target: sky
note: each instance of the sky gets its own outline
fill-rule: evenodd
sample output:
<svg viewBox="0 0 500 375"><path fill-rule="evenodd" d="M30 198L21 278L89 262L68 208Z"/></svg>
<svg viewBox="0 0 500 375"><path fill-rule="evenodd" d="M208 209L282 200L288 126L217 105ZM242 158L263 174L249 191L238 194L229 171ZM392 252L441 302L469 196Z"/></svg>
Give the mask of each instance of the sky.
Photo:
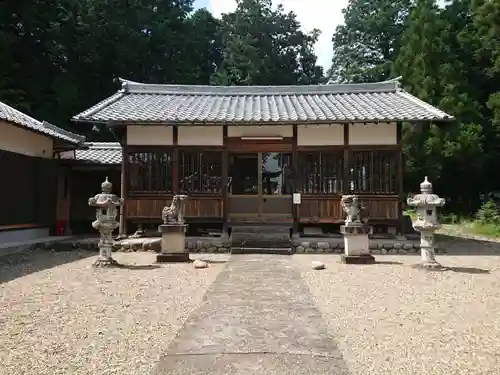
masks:
<svg viewBox="0 0 500 375"><path fill-rule="evenodd" d="M315 28L320 29L322 33L315 47L315 51L318 58L318 64L323 66L326 70L330 68L332 56L332 46L331 39L337 25L343 23L342 9L347 6L348 0L283 0L279 1L273 0L274 5L282 3L286 11L295 11L304 31L310 31ZM236 0L195 0L195 8L201 8L205 7L213 13L215 17L220 17L221 13L226 13L234 11L236 7Z"/></svg>

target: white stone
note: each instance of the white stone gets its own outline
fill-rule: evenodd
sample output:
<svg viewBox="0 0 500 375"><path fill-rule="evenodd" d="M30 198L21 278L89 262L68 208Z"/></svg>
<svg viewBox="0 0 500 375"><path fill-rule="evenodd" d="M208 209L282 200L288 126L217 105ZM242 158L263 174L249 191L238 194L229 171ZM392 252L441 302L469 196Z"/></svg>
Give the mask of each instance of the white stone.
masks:
<svg viewBox="0 0 500 375"><path fill-rule="evenodd" d="M321 270L325 269L325 264L323 262L319 261L313 261L311 265L313 270Z"/></svg>
<svg viewBox="0 0 500 375"><path fill-rule="evenodd" d="M194 261L193 264L196 269L203 269L208 267L208 263L202 260L197 259L197 260Z"/></svg>
<svg viewBox="0 0 500 375"><path fill-rule="evenodd" d="M344 251L345 255L350 256L357 256L365 254L369 254L369 242L368 235L364 234L348 235L344 234Z"/></svg>

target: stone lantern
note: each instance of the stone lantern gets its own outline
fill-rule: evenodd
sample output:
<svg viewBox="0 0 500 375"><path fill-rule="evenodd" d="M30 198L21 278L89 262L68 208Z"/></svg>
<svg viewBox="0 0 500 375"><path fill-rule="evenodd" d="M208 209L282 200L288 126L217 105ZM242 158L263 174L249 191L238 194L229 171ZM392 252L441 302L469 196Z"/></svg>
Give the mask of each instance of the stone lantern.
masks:
<svg viewBox="0 0 500 375"><path fill-rule="evenodd" d="M421 233L421 244L420 242L422 262L421 266L425 268L441 268L442 266L435 260L435 231L441 227L441 225L438 221L437 216L437 207L442 207L445 203L445 199L441 198L437 195L432 193L432 186L426 175L424 182L420 184L421 193L407 199L408 205L416 207L417 213L417 218L413 223L413 228L417 231Z"/></svg>
<svg viewBox="0 0 500 375"><path fill-rule="evenodd" d="M96 208L96 220L92 223L92 227L100 232L99 250L99 254L98 258L93 266L100 267L115 266L119 264L112 258L112 243L113 245L112 232L119 226L119 222L116 220L118 212L117 208L123 205L124 200L111 193L112 189L112 185L108 180L108 176L106 179L101 185L101 193L89 198L88 202L89 206Z"/></svg>

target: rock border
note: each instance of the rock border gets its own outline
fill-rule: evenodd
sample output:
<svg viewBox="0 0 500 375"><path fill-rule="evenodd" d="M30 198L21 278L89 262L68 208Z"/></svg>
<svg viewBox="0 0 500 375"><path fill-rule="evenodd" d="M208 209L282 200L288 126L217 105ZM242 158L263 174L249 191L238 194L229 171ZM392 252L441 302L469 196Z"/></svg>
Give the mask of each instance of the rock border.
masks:
<svg viewBox="0 0 500 375"><path fill-rule="evenodd" d="M301 254L308 254L331 253L340 254L344 252L344 244L342 239L336 238L331 239L298 239L292 241L292 253ZM420 251L420 244L415 241L397 241L371 240L370 245L370 253L374 255L417 255ZM231 243L220 238L194 237L188 237L186 240L186 249L191 253L231 253ZM114 251L126 252L145 251L160 252L160 238L148 239L147 238L142 241L135 239L134 241L124 240L113 245ZM438 246L437 251L438 254L443 254L447 252Z"/></svg>

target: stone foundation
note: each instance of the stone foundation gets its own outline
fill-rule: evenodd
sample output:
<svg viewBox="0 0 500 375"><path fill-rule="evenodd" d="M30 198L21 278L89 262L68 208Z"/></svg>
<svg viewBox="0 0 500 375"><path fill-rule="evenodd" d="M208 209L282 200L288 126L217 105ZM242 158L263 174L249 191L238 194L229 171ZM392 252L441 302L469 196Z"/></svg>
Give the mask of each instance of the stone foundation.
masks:
<svg viewBox="0 0 500 375"><path fill-rule="evenodd" d="M191 253L226 253L230 252L230 242L217 237L186 237L186 248ZM115 251L127 252L142 251L161 252L161 238L157 237L151 238L141 238L127 239L115 242L114 247Z"/></svg>
<svg viewBox="0 0 500 375"><path fill-rule="evenodd" d="M303 253L309 253L313 254L318 253L335 253L339 254L344 253L344 242L342 237L337 237L335 238L301 238L293 240L292 245L294 252L298 254ZM407 240L403 241L374 239L369 239L369 246L370 254L377 255L387 255L406 254L415 255L420 254L420 242L416 240ZM440 251L438 243L437 253L440 254L447 253L444 249Z"/></svg>
<svg viewBox="0 0 500 375"><path fill-rule="evenodd" d="M344 252L344 244L342 236L333 238L300 238L292 240L292 248L293 252L298 254L303 253L333 253L340 254ZM370 253L374 255L394 255L399 254L420 255L420 243L416 240L409 240L401 241L385 239L370 239L369 242ZM229 253L231 248L228 240L224 241L223 239L215 237L186 237L186 246L190 253ZM137 238L118 241L113 244L113 251L129 252L140 251L149 251L159 253L161 250L161 238L157 237L151 238ZM76 239L70 247L92 250L98 250L97 241L83 241L80 243ZM440 250L438 242L437 254L443 254L447 252L443 249Z"/></svg>

